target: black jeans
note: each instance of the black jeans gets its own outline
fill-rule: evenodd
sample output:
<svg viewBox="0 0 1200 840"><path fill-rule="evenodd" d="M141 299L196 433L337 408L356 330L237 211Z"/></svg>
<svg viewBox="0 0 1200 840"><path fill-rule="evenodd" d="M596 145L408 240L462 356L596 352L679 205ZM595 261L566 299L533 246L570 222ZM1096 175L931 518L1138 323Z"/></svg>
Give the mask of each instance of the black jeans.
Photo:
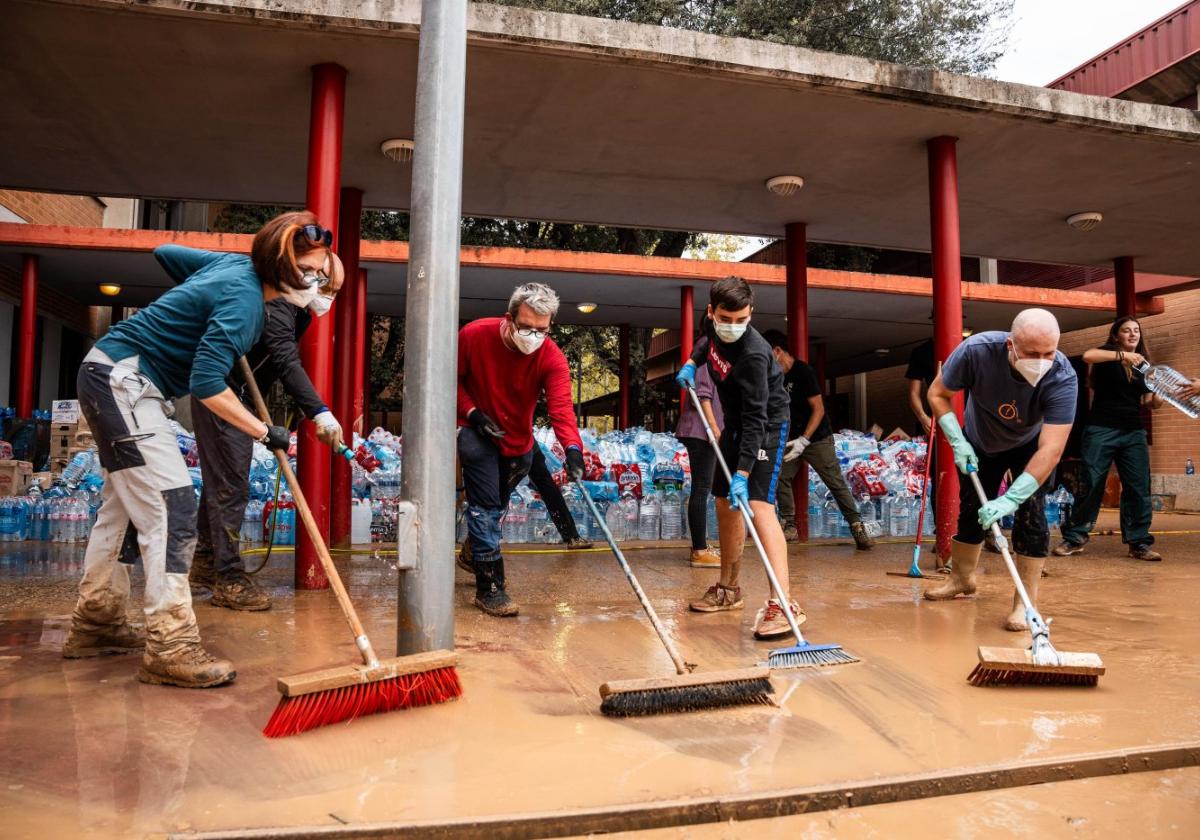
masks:
<svg viewBox="0 0 1200 840"><path fill-rule="evenodd" d="M1045 558L1049 552L1049 534L1045 511L1045 498L1048 484L1053 482L1054 475L1016 510L1011 542L1016 553L1035 558ZM1011 470L1014 479L1024 471L1028 462L1037 450L1038 442L1036 438L1021 446L991 455L985 453L975 442L971 442L979 458L979 479L985 493L990 500L996 497L1006 472ZM960 509L956 541L977 546L984 541L984 531L977 518L981 503L969 476L963 474L960 478Z"/></svg>
<svg viewBox="0 0 1200 840"><path fill-rule="evenodd" d="M685 437L680 439L688 453L691 470L692 486L688 504L688 522L693 550L707 550L707 509L716 464L716 460L711 443L706 439Z"/></svg>
<svg viewBox="0 0 1200 840"><path fill-rule="evenodd" d="M239 551L240 532L249 497L249 472L253 454L253 441L249 436L209 411L197 397L191 397L192 416L200 459L203 483L197 522L198 540L197 553L210 552L213 556L214 567L218 576L225 577L244 572L245 566Z"/></svg>
<svg viewBox="0 0 1200 840"><path fill-rule="evenodd" d="M556 527L563 542L568 542L579 538L579 532L559 487L554 483L545 460L545 456L536 441L531 453L532 457L528 477L546 505L550 518Z"/></svg>
<svg viewBox="0 0 1200 840"><path fill-rule="evenodd" d="M518 456L503 456L495 443L480 436L471 426L459 427L457 445L468 504L467 517L469 537L473 559L478 562L490 562L500 559L501 521L506 510L511 493L529 471L532 458L531 451Z"/></svg>

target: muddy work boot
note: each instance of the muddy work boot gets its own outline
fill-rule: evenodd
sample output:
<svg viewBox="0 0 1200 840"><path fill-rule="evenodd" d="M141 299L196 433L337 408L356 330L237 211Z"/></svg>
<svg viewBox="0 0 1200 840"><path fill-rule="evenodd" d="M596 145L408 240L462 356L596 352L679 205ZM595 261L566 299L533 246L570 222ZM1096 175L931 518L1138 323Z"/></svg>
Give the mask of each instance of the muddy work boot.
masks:
<svg viewBox="0 0 1200 840"><path fill-rule="evenodd" d="M800 541L799 533L794 523L790 519L783 529L784 538L786 542L792 543Z"/></svg>
<svg viewBox="0 0 1200 840"><path fill-rule="evenodd" d="M476 569L473 561L470 543L470 538L463 541L455 558L455 562L458 567L469 574L476 575Z"/></svg>
<svg viewBox="0 0 1200 840"><path fill-rule="evenodd" d="M159 655L146 652L137 678L143 683L159 685L170 685L188 688L208 688L231 682L236 678L236 671L230 661L213 657L198 643L193 643L172 654Z"/></svg>
<svg viewBox="0 0 1200 840"><path fill-rule="evenodd" d="M215 569L214 558L211 549L198 547L193 556L191 567L188 580L191 592L194 597L206 595L213 591L217 578Z"/></svg>
<svg viewBox="0 0 1200 840"><path fill-rule="evenodd" d="M1036 607L1039 589L1045 558L1035 558L1017 554L1013 558L1022 582L1032 604ZM1016 632L1028 630L1024 606L1014 586L1012 611L1007 618L1004 624L1006 630Z"/></svg>
<svg viewBox="0 0 1200 840"><path fill-rule="evenodd" d="M271 605L270 597L255 580L243 571L225 576L218 577L212 590L211 605L235 610L254 611L268 610Z"/></svg>
<svg viewBox="0 0 1200 840"><path fill-rule="evenodd" d="M862 551L870 550L876 545L873 539L867 532L864 524L860 521L851 524L851 533L854 539L857 550Z"/></svg>
<svg viewBox="0 0 1200 840"><path fill-rule="evenodd" d="M929 600L948 600L960 595L973 595L976 591L975 572L982 549L982 544L972 545L952 540L951 565L950 576L946 583L924 590L924 597Z"/></svg>
<svg viewBox="0 0 1200 840"><path fill-rule="evenodd" d="M145 632L140 628L136 628L127 623L105 626L94 625L82 622L77 619L73 622L62 651L63 657L67 659L78 659L109 655L116 655L142 652L145 645Z"/></svg>
<svg viewBox="0 0 1200 840"><path fill-rule="evenodd" d="M476 596L473 603L483 612L494 617L512 617L518 615L520 607L505 593L505 576L502 558L491 561L475 561L476 587Z"/></svg>
<svg viewBox="0 0 1200 840"><path fill-rule="evenodd" d="M693 611L704 613L708 613L738 609L742 608L744 604L740 587L730 587L718 583L709 587L702 599L690 603L689 608Z"/></svg>
<svg viewBox="0 0 1200 840"><path fill-rule="evenodd" d="M763 640L776 638L791 634L791 628L780 604L775 598L767 600L765 606L758 611L754 628L754 637ZM803 611L795 601L791 601L789 605L797 625L803 624L806 620L806 616Z"/></svg>
<svg viewBox="0 0 1200 840"><path fill-rule="evenodd" d="M593 543L580 537L576 537L566 541L566 548L569 550L584 550L593 548Z"/></svg>

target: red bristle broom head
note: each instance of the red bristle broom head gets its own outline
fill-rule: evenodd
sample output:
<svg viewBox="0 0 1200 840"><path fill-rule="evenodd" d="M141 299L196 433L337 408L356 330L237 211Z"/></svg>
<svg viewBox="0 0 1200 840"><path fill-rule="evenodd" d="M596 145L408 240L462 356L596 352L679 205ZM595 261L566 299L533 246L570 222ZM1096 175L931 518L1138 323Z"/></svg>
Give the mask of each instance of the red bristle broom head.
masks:
<svg viewBox="0 0 1200 840"><path fill-rule="evenodd" d="M283 679L279 686L284 693L263 731L265 736L273 738L293 735L319 727L370 715L445 702L462 696L462 688L455 666L449 665L374 679L370 678L381 671L393 673L386 667L369 672L360 668L337 670L357 673L356 682L335 687L299 693Z"/></svg>

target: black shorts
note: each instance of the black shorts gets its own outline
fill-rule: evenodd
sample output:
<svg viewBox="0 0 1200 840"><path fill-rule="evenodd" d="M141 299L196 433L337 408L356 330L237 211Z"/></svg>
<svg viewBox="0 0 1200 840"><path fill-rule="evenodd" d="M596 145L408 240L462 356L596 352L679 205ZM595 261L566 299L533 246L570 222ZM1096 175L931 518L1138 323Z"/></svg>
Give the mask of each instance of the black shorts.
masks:
<svg viewBox="0 0 1200 840"><path fill-rule="evenodd" d="M787 438L788 422L769 426L757 459L748 478L748 492L750 500L774 504ZM738 432L727 429L720 439L719 448L731 472L736 472L740 442ZM729 498L729 483L722 470L717 469L712 485L713 497Z"/></svg>
<svg viewBox="0 0 1200 840"><path fill-rule="evenodd" d="M1035 558L1045 558L1049 553L1050 536L1045 511L1045 500L1048 488L1055 485L1053 472L1047 482L1016 510L1012 532L1012 546L1016 553ZM1038 438L1010 450L990 455L971 440L979 459L978 476L988 499L996 498L1006 472L1010 472L1014 479L1022 473L1038 448ZM956 541L976 546L984 541L985 533L977 518L981 503L969 476L960 475L960 505Z"/></svg>

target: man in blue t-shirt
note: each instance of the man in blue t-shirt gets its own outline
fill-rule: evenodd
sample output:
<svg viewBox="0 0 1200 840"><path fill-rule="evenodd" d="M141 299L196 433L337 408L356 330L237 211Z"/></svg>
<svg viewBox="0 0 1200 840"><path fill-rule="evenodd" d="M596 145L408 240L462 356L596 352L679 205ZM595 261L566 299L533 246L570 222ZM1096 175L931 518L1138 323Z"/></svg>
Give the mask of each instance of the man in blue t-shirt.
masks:
<svg viewBox="0 0 1200 840"><path fill-rule="evenodd" d="M923 593L929 600L944 600L976 592L975 574L986 529L1008 515L1015 515L1013 534L1014 560L1031 601L1035 603L1044 562L1049 550L1049 533L1045 513L1045 487L1062 455L1074 418L1078 387L1076 375L1067 357L1056 349L1061 334L1055 317L1044 309L1025 309L1017 315L1010 332L984 332L968 338L948 357L928 391L928 402L953 452L957 468L963 473L973 466L989 499L998 491L1006 471L1016 476L1005 494L982 505L970 480L961 481L959 519L952 549L952 573L948 582ZM1023 606L1014 592L1013 608L1004 625L1010 631L1027 630ZM950 403L954 394L967 391L964 433Z"/></svg>

